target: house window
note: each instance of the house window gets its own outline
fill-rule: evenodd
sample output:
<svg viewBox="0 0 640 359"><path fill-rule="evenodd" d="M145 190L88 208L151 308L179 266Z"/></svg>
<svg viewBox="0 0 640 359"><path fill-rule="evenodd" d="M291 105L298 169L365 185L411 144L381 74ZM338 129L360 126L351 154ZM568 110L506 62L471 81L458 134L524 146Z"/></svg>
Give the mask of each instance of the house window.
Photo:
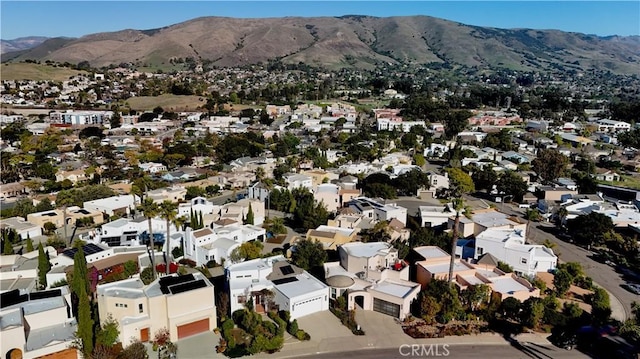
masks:
<svg viewBox="0 0 640 359"><path fill-rule="evenodd" d="M239 295L237 300L238 300L239 305L240 304L244 304L246 303L246 299L247 299L245 295Z"/></svg>
<svg viewBox="0 0 640 359"><path fill-rule="evenodd" d="M481 247L477 247L477 253L478 255L482 255L483 253L483 248Z"/></svg>
<svg viewBox="0 0 640 359"><path fill-rule="evenodd" d="M143 304L141 303L138 305L139 313L143 313Z"/></svg>
<svg viewBox="0 0 640 359"><path fill-rule="evenodd" d="M525 258L521 258L521 264L527 264L527 259Z"/></svg>

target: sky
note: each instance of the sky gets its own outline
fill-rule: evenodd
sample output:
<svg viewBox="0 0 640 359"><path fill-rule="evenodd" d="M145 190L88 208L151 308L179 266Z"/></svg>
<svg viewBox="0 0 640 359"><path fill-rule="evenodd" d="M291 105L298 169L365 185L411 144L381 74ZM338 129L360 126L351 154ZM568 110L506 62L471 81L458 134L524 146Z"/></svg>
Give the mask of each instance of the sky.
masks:
<svg viewBox="0 0 640 359"><path fill-rule="evenodd" d="M253 18L295 16L305 17L354 15L391 16L428 15L471 25L510 28L554 29L605 36L614 35L640 35L640 0L616 1L399 1L181 1L22 1L0 0L0 38L7 40L28 36L64 37L78 37L92 33L133 29L143 30L167 26L202 16L218 16L242 18Z"/></svg>

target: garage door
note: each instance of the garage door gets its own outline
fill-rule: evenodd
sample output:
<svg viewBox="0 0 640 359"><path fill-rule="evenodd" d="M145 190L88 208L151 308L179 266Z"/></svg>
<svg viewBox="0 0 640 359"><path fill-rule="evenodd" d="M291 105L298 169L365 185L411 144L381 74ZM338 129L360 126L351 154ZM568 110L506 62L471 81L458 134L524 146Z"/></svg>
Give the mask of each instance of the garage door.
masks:
<svg viewBox="0 0 640 359"><path fill-rule="evenodd" d="M374 311L389 315L399 319L400 316L400 305L386 301L374 298L373 309Z"/></svg>
<svg viewBox="0 0 640 359"><path fill-rule="evenodd" d="M296 318L299 317L317 312L322 310L323 301L321 296L315 298L295 303L292 309L292 313Z"/></svg>
<svg viewBox="0 0 640 359"><path fill-rule="evenodd" d="M180 339L197 334L208 331L209 329L209 318L200 320L179 326L177 327L178 335L178 339Z"/></svg>

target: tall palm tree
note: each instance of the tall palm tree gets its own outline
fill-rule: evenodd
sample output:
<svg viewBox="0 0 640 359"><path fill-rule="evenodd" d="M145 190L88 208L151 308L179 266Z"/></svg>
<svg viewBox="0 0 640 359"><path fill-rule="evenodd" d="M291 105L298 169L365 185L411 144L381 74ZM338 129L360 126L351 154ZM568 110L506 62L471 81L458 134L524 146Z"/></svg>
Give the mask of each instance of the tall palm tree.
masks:
<svg viewBox="0 0 640 359"><path fill-rule="evenodd" d="M459 229L458 229L460 221L460 215L465 209L464 201L462 197L452 198L452 205L455 212L455 217L452 234L451 245L451 254L449 270L449 276L448 278L450 285L453 285L453 273L455 258L455 251L456 249Z"/></svg>
<svg viewBox="0 0 640 359"><path fill-rule="evenodd" d="M169 261L170 251L170 225L176 220L177 216L177 204L167 200L165 200L160 204L159 208L159 212L160 216L166 220L166 230L167 234L165 240L166 274L169 274L169 267L170 259Z"/></svg>
<svg viewBox="0 0 640 359"><path fill-rule="evenodd" d="M140 205L137 206L137 210L142 212L148 221L148 230L149 240L146 246L155 249L155 246L152 229L152 218L156 217L159 213L159 208L158 204L154 202L151 198L145 198ZM155 265L154 260L155 256L153 253L151 256L151 263L153 271L153 278L155 279L156 275L155 270ZM153 249L152 253L156 252Z"/></svg>

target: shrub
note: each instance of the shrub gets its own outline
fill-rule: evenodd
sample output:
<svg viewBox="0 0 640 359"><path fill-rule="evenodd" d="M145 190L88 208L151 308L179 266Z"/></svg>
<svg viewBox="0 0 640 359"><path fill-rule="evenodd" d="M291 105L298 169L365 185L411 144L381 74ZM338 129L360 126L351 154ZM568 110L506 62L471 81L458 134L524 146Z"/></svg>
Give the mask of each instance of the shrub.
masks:
<svg viewBox="0 0 640 359"><path fill-rule="evenodd" d="M303 330L298 330L295 335L297 339L302 341L306 341L311 339L310 335Z"/></svg>
<svg viewBox="0 0 640 359"><path fill-rule="evenodd" d="M297 333L299 328L298 329L298 325L297 320L294 319L293 321L289 323L289 325L287 329L288 333L292 335L292 336L296 336Z"/></svg>
<svg viewBox="0 0 640 359"><path fill-rule="evenodd" d="M179 264L186 265L192 268L196 267L197 263L194 261L186 258L182 258L179 262Z"/></svg>
<svg viewBox="0 0 640 359"><path fill-rule="evenodd" d="M223 331L228 330L230 330L234 328L235 326L234 321L231 319L226 319L222 324L222 329Z"/></svg>

